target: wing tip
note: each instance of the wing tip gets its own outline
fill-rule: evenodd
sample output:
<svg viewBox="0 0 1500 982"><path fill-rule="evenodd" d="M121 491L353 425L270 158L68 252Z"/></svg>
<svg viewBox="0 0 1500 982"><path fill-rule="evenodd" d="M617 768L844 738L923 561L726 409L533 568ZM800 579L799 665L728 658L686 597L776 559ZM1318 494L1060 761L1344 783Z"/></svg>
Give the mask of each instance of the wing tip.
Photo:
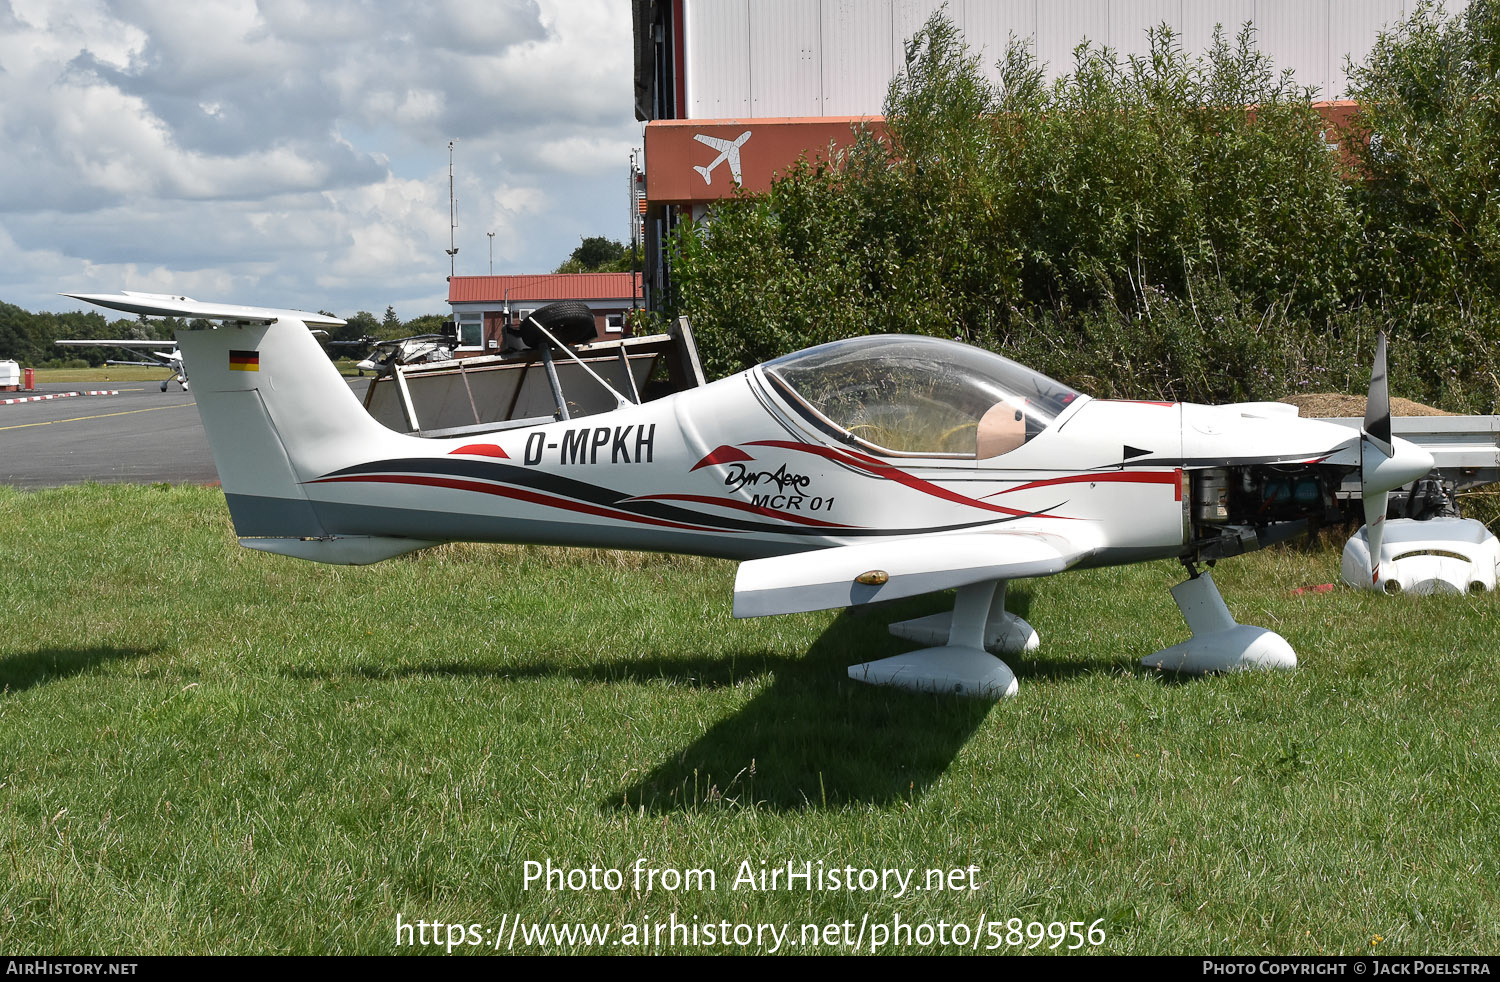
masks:
<svg viewBox="0 0 1500 982"><path fill-rule="evenodd" d="M218 320L239 320L269 322L283 318L295 318L308 325L327 326L344 326L346 321L333 315L289 309L272 308L205 302L181 295L160 294L131 291L122 291L115 294L64 293L58 295L112 309L152 316L173 316L191 319Z"/></svg>

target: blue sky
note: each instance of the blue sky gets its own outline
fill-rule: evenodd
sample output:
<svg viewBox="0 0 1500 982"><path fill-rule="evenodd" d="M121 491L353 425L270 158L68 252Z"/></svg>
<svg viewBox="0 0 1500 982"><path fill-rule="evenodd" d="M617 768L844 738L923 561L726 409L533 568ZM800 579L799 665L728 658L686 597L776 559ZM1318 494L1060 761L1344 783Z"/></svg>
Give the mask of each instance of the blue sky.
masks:
<svg viewBox="0 0 1500 982"><path fill-rule="evenodd" d="M33 310L77 309L57 292L151 291L229 302L381 314L391 304L403 318L447 311L448 140L455 140L460 275L489 272L489 231L493 231L495 273L545 273L565 259L583 236L627 237L627 158L642 136L632 110L630 3L618 0L0 0L0 300Z"/></svg>

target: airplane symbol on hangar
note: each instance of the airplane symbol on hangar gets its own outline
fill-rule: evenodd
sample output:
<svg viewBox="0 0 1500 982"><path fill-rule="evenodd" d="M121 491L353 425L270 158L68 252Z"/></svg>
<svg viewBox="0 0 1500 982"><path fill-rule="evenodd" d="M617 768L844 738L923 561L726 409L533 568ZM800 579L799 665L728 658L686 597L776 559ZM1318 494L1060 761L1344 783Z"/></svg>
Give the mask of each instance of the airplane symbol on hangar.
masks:
<svg viewBox="0 0 1500 982"><path fill-rule="evenodd" d="M751 136L751 130L746 130L739 137L732 141L703 134L694 134L694 140L719 151L719 155L705 167L694 165L693 169L702 177L707 185L712 184L712 173L720 164L727 161L733 180L737 184L741 184L740 149Z"/></svg>

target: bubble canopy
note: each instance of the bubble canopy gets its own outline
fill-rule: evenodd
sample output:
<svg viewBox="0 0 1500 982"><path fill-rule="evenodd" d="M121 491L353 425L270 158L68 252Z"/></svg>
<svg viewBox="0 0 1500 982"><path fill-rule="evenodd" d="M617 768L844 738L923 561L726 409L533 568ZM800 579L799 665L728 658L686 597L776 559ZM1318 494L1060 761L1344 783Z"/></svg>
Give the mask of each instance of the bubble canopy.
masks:
<svg viewBox="0 0 1500 982"><path fill-rule="evenodd" d="M760 367L772 384L805 417L811 409L813 422L886 454L986 458L1009 452L1044 431L1080 394L1065 385L993 352L946 339L909 335L873 335L835 341L767 362Z"/></svg>

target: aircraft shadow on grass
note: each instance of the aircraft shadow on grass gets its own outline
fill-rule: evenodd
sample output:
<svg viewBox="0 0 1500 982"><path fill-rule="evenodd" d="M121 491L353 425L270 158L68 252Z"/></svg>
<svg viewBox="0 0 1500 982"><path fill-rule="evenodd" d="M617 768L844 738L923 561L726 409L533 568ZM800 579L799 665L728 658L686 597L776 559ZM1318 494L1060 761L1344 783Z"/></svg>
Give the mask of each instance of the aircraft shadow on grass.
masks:
<svg viewBox="0 0 1500 982"><path fill-rule="evenodd" d="M713 725L700 738L600 804L606 808L666 812L724 805L789 810L834 808L856 803L882 805L919 796L942 775L995 706L991 701L867 686L846 677L849 663L896 654L911 645L886 633L885 623L937 610L931 597L892 605L873 616L847 613L837 618L802 657L777 665L770 683L735 714ZM1034 662L1017 659L1011 663L1018 677L1059 677L1118 668L1118 661L1075 660ZM1030 590L1013 583L1007 608L1025 618L1030 605Z"/></svg>
<svg viewBox="0 0 1500 982"><path fill-rule="evenodd" d="M86 648L45 648L8 655L0 655L0 697L11 695L39 686L89 672L98 666L115 661L140 658L153 653L153 649L100 645Z"/></svg>
<svg viewBox="0 0 1500 982"><path fill-rule="evenodd" d="M848 664L905 651L911 644L887 634L887 622L938 611L946 598L940 595L882 605L868 613L846 613L835 619L804 655L790 657L759 650L718 656L626 655L582 666L561 666L547 661L505 666L448 661L399 666L370 665L335 671L337 675L380 680L426 675L507 679L566 677L588 682L643 683L666 681L698 688L720 688L767 675L771 681L736 712L714 724L697 739L599 803L602 809L643 809L657 813L713 807L750 807L795 810L912 800L944 773L994 707L991 701L863 685L846 677ZM1139 670L1132 659L1019 656L1011 662L1018 677L1056 680L1099 671ZM1031 594L1027 584L1012 584L1006 608L1025 618L1030 610ZM328 670L289 667L284 674L300 678L328 678Z"/></svg>
<svg viewBox="0 0 1500 982"><path fill-rule="evenodd" d="M759 691L736 711L709 726L698 738L601 802L600 808L659 813L721 807L750 807L789 810L835 808L856 803L880 804L913 799L940 777L993 708L994 702L867 686L847 678L847 664L898 653L905 643L885 635L882 619L845 614L835 619L802 657L775 661Z"/></svg>

